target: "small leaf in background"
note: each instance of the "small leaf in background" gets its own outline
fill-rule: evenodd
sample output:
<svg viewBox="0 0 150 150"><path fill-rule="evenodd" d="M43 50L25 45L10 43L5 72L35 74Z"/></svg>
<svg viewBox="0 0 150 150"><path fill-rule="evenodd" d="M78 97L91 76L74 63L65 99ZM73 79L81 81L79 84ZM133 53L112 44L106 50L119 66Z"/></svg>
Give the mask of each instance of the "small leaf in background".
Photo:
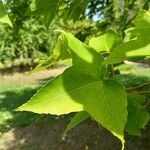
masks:
<svg viewBox="0 0 150 150"><path fill-rule="evenodd" d="M67 42L66 38L63 34L61 35L60 35L57 42L55 47L53 51L53 55L58 57L59 59L64 60L65 60L71 57L69 50L68 42Z"/></svg>
<svg viewBox="0 0 150 150"><path fill-rule="evenodd" d="M82 112L78 112L71 120L66 129L64 132L64 134L65 134L79 124L84 121L89 117L89 114L87 112L83 111Z"/></svg>
<svg viewBox="0 0 150 150"><path fill-rule="evenodd" d="M150 115L146 109L143 105L146 99L145 96L141 95L129 95L128 98L128 119L125 130L126 131L130 134L133 135L141 136L141 132L140 129L144 128L146 124L147 124L150 119Z"/></svg>
<svg viewBox="0 0 150 150"><path fill-rule="evenodd" d="M150 34L150 11L141 11L143 12L139 12L139 13L135 20L134 19L135 28L134 29L129 32L131 32L131 36L133 36L133 37L137 35L137 34L141 35L145 36L143 35L149 36Z"/></svg>
<svg viewBox="0 0 150 150"><path fill-rule="evenodd" d="M77 0L75 0L70 3L70 7L68 8L67 9L63 15L64 21L71 19L74 21L78 20L79 18L80 20L81 15L84 15L88 4L89 4L89 0L85 0L81 1Z"/></svg>
<svg viewBox="0 0 150 150"><path fill-rule="evenodd" d="M72 66L72 59L70 58L67 59L59 62L59 63L66 66Z"/></svg>
<svg viewBox="0 0 150 150"><path fill-rule="evenodd" d="M71 57L71 56L68 51L68 44L65 37L63 36L65 35L60 35L56 44L53 50L53 52L51 56L50 56L45 60L38 65L32 72L35 72L49 67L55 64L59 61L62 60L62 61L67 59Z"/></svg>
<svg viewBox="0 0 150 150"><path fill-rule="evenodd" d="M42 15L44 18L44 22L46 26L47 27L48 27L53 19L54 19L56 11L57 11L59 4L59 0L43 0L45 1L41 0L33 0L31 3L27 12L27 14L36 15Z"/></svg>
<svg viewBox="0 0 150 150"><path fill-rule="evenodd" d="M40 63L39 62L39 66L38 64L35 69L34 69L29 73L35 73L33 72L39 71L43 69L45 69L53 65L57 62L57 57L56 59L53 55L51 56L50 56L45 60Z"/></svg>
<svg viewBox="0 0 150 150"><path fill-rule="evenodd" d="M128 58L129 57L146 56L150 56L150 37L148 36L139 36L141 37L137 37L139 38L135 40L131 40L127 42L123 43L119 46L114 49L108 57L103 63L106 64L110 64L119 63Z"/></svg>
<svg viewBox="0 0 150 150"><path fill-rule="evenodd" d="M142 13L142 17L139 17L142 19L138 19L135 22L136 27L129 30L129 36L134 37L134 39L130 39L129 37L126 37L128 40L129 41L125 40L126 41L115 48L113 50L108 57L104 62L104 64L110 64L119 63L126 59L130 58L131 57L137 57L150 56L150 27L150 13L148 12L144 12L146 13Z"/></svg>
<svg viewBox="0 0 150 150"><path fill-rule="evenodd" d="M134 19L134 23L136 27L136 29L140 28L138 29L142 28L146 28L146 27L150 28L149 24L150 26L150 11L141 11L143 12L139 12L139 13L135 20Z"/></svg>
<svg viewBox="0 0 150 150"><path fill-rule="evenodd" d="M11 26L12 28L13 26L6 11L4 6L1 0L0 1L0 22L5 23Z"/></svg>
<svg viewBox="0 0 150 150"><path fill-rule="evenodd" d="M115 30L111 29L110 28L107 32L106 30L106 33L103 33L97 37L91 38L91 40L89 42L89 46L93 48L98 52L103 51L108 51L108 52L112 51L112 49L119 45L120 43L121 45L121 38L117 33Z"/></svg>

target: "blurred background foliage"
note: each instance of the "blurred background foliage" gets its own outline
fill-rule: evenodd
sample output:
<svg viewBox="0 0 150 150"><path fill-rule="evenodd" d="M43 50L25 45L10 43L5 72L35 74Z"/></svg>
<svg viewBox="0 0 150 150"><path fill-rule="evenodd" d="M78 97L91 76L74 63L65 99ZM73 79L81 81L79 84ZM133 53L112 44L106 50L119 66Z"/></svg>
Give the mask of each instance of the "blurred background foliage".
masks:
<svg viewBox="0 0 150 150"><path fill-rule="evenodd" d="M54 34L53 29L54 31L54 27L53 25L48 29L46 29L44 25L42 23L42 18L38 17L34 17L28 16L25 13L27 9L30 2L31 1L19 0L8 0L6 3L6 7L9 13L9 17L10 17L13 24L13 28L12 30L9 26L3 25L1 23L0 32L0 56L1 54L0 60L1 64L4 64L4 66L10 65L14 67L18 65L22 67L25 65L34 66L40 58L41 59L45 57L51 53L50 49L51 50L55 42L57 36Z"/></svg>
<svg viewBox="0 0 150 150"><path fill-rule="evenodd" d="M51 25L47 28L43 25L42 17L38 17L26 15L27 9L32 0L27 1L25 0L5 0L4 2L10 18L13 24L13 29L6 25L0 24L0 60L1 66L14 66L18 65L22 67L26 65L35 66L40 60L46 58L44 57L50 56L53 48L57 39L57 32L54 32L55 29L63 29L68 30L74 34L78 38L82 41L87 41L89 37L93 36L95 34L99 34L100 32L112 27L118 31L123 38L124 32L128 27L132 26L132 21L140 10L146 9L147 11L149 8L149 0L94 0L84 0L81 6L80 0L61 0L59 10L56 17L53 21Z"/></svg>

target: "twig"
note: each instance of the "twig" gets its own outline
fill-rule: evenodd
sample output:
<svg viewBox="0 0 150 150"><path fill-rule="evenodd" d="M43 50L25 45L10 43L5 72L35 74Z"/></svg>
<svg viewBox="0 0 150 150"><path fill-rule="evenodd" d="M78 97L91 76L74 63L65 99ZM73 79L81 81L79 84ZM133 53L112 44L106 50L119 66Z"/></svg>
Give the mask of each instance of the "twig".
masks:
<svg viewBox="0 0 150 150"><path fill-rule="evenodd" d="M114 79L115 75L114 69L114 65L112 63L112 79Z"/></svg>
<svg viewBox="0 0 150 150"><path fill-rule="evenodd" d="M136 91L138 92L129 93L128 95L141 94L146 94L150 93L150 91Z"/></svg>
<svg viewBox="0 0 150 150"><path fill-rule="evenodd" d="M143 106L146 108L150 106L150 101L146 101L148 102Z"/></svg>
<svg viewBox="0 0 150 150"><path fill-rule="evenodd" d="M150 82L146 83L145 83L141 85L135 87L127 88L126 91L130 91L134 90L148 86L150 86Z"/></svg>

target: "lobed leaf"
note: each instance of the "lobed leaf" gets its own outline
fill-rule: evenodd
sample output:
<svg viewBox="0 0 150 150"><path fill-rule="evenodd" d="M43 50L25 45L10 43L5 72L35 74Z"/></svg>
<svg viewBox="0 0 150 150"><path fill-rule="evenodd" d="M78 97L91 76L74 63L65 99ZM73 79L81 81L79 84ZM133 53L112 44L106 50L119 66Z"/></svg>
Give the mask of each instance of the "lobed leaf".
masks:
<svg viewBox="0 0 150 150"><path fill-rule="evenodd" d="M102 66L103 59L101 55L93 49L89 47L75 38L72 34L64 32L63 35L65 36L68 47L68 50L72 57L73 66L65 71L60 75L54 79L50 81L35 95L26 103L17 109L21 111L31 111L37 113L46 113L58 115L67 114L72 112L76 112L85 111L95 120L103 125L107 129L110 131L122 141L124 147L124 142L123 133L124 129L127 119L127 98L125 90L119 83L113 80L101 80L100 75L102 72L103 64Z"/></svg>
<svg viewBox="0 0 150 150"><path fill-rule="evenodd" d="M51 81L39 91L36 95L32 97L32 99L25 104L16 110L26 111L30 111L38 113L48 113L58 115L67 114L73 112L83 111L87 111L96 121L100 123L106 128L123 141L123 132L125 125L127 117L127 111L126 109L127 105L126 98L126 94L123 87L115 81L111 80L106 81L102 81L92 76L84 74L81 74L72 68L66 70L63 74Z"/></svg>
<svg viewBox="0 0 150 150"><path fill-rule="evenodd" d="M148 122L150 120L150 116L148 112L144 106L143 105L145 101L145 96L141 95L132 95L128 96L128 119L125 130L130 134L133 135L141 136L141 132L140 129L145 127L145 126Z"/></svg>

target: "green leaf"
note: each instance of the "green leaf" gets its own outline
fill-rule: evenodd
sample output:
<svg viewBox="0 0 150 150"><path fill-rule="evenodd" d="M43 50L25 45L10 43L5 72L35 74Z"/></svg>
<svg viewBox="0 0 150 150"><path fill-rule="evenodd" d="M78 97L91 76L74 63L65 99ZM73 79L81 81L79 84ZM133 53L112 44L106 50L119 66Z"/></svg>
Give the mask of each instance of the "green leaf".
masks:
<svg viewBox="0 0 150 150"><path fill-rule="evenodd" d="M41 0L33 0L29 7L28 12L27 10L27 14L36 15L40 15L44 16L44 22L46 26L47 27L48 27L55 16L57 10L59 5L59 0L43 0L45 1Z"/></svg>
<svg viewBox="0 0 150 150"><path fill-rule="evenodd" d="M136 27L136 29L143 27L144 28L149 27L150 23L150 11L143 11L141 12L140 12L134 21L134 23Z"/></svg>
<svg viewBox="0 0 150 150"><path fill-rule="evenodd" d="M71 34L64 32L64 36L65 36L68 44L69 50L71 54L73 62L73 66L57 77L49 82L35 95L28 102L17 109L21 111L31 111L37 113L48 113L58 115L67 114L72 112L76 112L85 111L94 119L98 122L102 124L104 127L110 131L121 140L123 145L124 145L123 131L127 120L127 100L126 93L123 87L117 82L113 80L101 80L100 76L102 69L102 65L103 59L101 55L93 49L78 40Z"/></svg>
<svg viewBox="0 0 150 150"><path fill-rule="evenodd" d="M34 69L29 73L31 73L45 69L51 66L56 63L58 58L53 56L54 55L50 56L46 59L46 60L42 62L38 65L37 65L35 69Z"/></svg>
<svg viewBox="0 0 150 150"><path fill-rule="evenodd" d="M11 26L12 28L13 26L9 18L4 6L1 0L0 1L0 22L5 23Z"/></svg>
<svg viewBox="0 0 150 150"><path fill-rule="evenodd" d="M46 60L37 66L32 72L43 69L50 66L54 64L60 60L65 60L71 57L71 53L72 54L73 64L78 71L81 71L86 73L87 71L94 75L99 76L100 76L102 72L100 71L103 69L103 65L101 68L101 64L103 60L104 60L102 56L93 49L89 47L88 46L77 39L71 34L63 31L60 31L64 33L59 37L55 47L53 51L53 53L51 57L46 59ZM80 67L80 64L82 64L82 67Z"/></svg>
<svg viewBox="0 0 150 150"><path fill-rule="evenodd" d="M121 43L121 39L119 35L117 34L115 30L111 29L110 29L105 33L104 33L97 37L91 38L91 40L89 42L89 46L90 46L95 49L95 50L99 52L102 51L108 51L108 52L112 51L112 49L119 45Z"/></svg>
<svg viewBox="0 0 150 150"><path fill-rule="evenodd" d="M133 135L141 136L141 132L140 129L145 127L145 126L148 122L150 118L150 116L148 112L144 106L143 105L144 101L145 103L145 96L141 95L131 95L129 96L128 97L128 119L125 130L130 134Z"/></svg>
<svg viewBox="0 0 150 150"><path fill-rule="evenodd" d="M73 112L83 111L83 105L71 99L68 93L69 91L66 91L64 84L68 84L68 86L71 85L72 80L70 77L71 71L69 70L71 69L67 70L61 75L57 77L51 81L46 84L36 95L32 97L32 99L18 109L19 110L23 110L32 111L38 113L48 113L57 115L66 114ZM72 86L72 88L70 87L70 92L75 90L74 89L74 88L78 88L76 83L75 87ZM64 83L63 78L65 77L67 81L66 83Z"/></svg>
<svg viewBox="0 0 150 150"><path fill-rule="evenodd" d="M65 134L79 124L85 120L89 117L89 114L87 112L83 111L78 113L71 119L71 121L68 125L65 131L64 130L64 134Z"/></svg>
<svg viewBox="0 0 150 150"><path fill-rule="evenodd" d="M64 60L65 60L71 57L70 53L69 52L69 48L68 43L66 39L65 35L61 34L63 35L60 35L57 42L55 47L53 51L53 55L58 57L59 59Z"/></svg>
<svg viewBox="0 0 150 150"><path fill-rule="evenodd" d="M18 109L22 111L30 111L38 113L48 113L57 115L66 114L71 113L69 112L87 111L96 121L100 123L123 141L123 132L125 125L127 117L127 111L126 109L127 105L126 98L126 94L123 87L115 81L110 80L106 81L102 81L97 78L84 74L80 74L71 68L66 70L63 74L51 81L45 86L29 101Z"/></svg>
<svg viewBox="0 0 150 150"><path fill-rule="evenodd" d="M63 13L64 21L71 19L69 20L73 19L73 21L75 21L79 19L80 19L81 15L83 16L85 13L87 6L89 2L89 0L85 0L81 1L77 0L73 0L75 1L70 2L70 7L66 10L65 11L64 15Z"/></svg>
<svg viewBox="0 0 150 150"><path fill-rule="evenodd" d="M119 63L126 59L130 58L131 57L137 57L150 56L150 20L150 12L146 11L145 11L141 13L140 14L135 20L135 28L130 28L126 34L127 36L124 41L126 41L115 48L113 50L110 54L108 58L104 61L104 64L110 64Z"/></svg>
<svg viewBox="0 0 150 150"><path fill-rule="evenodd" d="M65 60L64 60L60 62L60 64L70 66L72 66L72 59L70 58Z"/></svg>
<svg viewBox="0 0 150 150"><path fill-rule="evenodd" d="M73 36L72 34L64 32L64 36L66 37L68 44L69 50L72 56L73 63L74 69L76 69L77 72L81 72L87 74L89 74L93 76L100 77L101 73L102 74L101 70L103 69L103 66L101 65L103 61L104 60L102 56L93 49L89 47L85 44L80 41Z"/></svg>
<svg viewBox="0 0 150 150"><path fill-rule="evenodd" d="M39 64L32 72L35 72L49 67L53 65L59 61L61 60L65 60L71 57L71 56L68 51L68 44L65 37L63 36L65 35L60 35L62 36L59 36L58 40L53 50L53 54L50 56L44 61Z"/></svg>
<svg viewBox="0 0 150 150"><path fill-rule="evenodd" d="M104 64L110 64L119 63L128 58L129 57L146 56L150 56L150 37L148 36L141 36L139 37L135 40L133 40L123 43L114 49L108 57L104 62Z"/></svg>
<svg viewBox="0 0 150 150"><path fill-rule="evenodd" d="M135 36L137 34L141 35L142 33L143 37L145 35L149 36L150 34L150 11L144 11L140 12L134 21L135 27L134 29L130 31L132 36Z"/></svg>
<svg viewBox="0 0 150 150"><path fill-rule="evenodd" d="M132 51L128 51L126 54L127 59L128 58L133 57L141 57L150 56L150 44L146 45L145 44L145 48L144 46L143 48Z"/></svg>

